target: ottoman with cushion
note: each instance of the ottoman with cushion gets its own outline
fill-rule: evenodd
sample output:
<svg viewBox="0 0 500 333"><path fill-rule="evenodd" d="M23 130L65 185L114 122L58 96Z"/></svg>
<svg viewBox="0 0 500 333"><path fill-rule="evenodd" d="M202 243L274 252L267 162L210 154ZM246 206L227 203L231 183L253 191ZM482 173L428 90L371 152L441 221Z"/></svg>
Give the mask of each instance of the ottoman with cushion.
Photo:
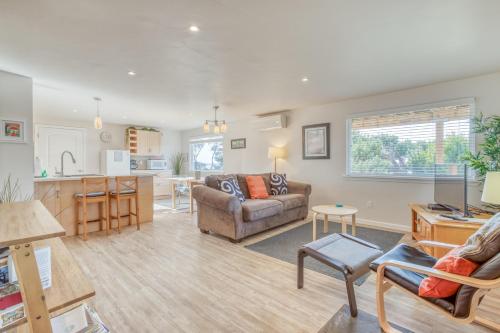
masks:
<svg viewBox="0 0 500 333"><path fill-rule="evenodd" d="M303 286L304 257L309 256L336 270L341 272L344 276L346 284L351 316L357 317L357 309L353 284L358 278L369 272L369 265L372 261L381 256L383 252L378 246L349 235L341 233L342 234L333 234L307 244L300 248L298 252L298 277L297 286L300 290Z"/></svg>

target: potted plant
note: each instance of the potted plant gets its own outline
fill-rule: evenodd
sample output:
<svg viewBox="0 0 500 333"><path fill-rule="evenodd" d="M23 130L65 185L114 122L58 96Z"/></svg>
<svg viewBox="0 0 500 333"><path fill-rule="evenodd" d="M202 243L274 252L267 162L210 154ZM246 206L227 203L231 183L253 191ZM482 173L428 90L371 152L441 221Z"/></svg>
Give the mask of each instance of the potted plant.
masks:
<svg viewBox="0 0 500 333"><path fill-rule="evenodd" d="M182 153L180 152L175 154L170 158L171 164L171 165L174 175L180 175L182 171L184 164L186 161L185 155Z"/></svg>
<svg viewBox="0 0 500 333"><path fill-rule="evenodd" d="M482 135L483 141L478 145L479 151L475 154L469 151L465 153L463 159L470 167L476 171L479 180L482 182L485 176L488 171L500 171L500 116L493 116L485 117L482 113L473 119L473 132Z"/></svg>

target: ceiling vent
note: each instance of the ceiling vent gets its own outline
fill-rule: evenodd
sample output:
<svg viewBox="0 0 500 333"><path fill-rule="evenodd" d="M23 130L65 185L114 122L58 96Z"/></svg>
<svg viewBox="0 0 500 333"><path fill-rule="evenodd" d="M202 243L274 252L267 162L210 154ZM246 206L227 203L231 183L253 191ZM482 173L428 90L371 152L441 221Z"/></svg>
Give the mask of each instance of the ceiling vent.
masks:
<svg viewBox="0 0 500 333"><path fill-rule="evenodd" d="M261 116L259 117L254 120L253 119L252 125L253 123L253 128L259 131L268 131L278 129L286 128L286 115L282 114L273 114L275 115Z"/></svg>

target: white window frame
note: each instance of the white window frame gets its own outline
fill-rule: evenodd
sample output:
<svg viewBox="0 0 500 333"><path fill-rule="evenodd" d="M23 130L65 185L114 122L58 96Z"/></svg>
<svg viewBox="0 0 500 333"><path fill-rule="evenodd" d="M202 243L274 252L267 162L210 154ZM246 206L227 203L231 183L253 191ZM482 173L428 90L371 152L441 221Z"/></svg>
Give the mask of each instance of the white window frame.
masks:
<svg viewBox="0 0 500 333"><path fill-rule="evenodd" d="M346 122L346 172L344 176L345 177L353 179L367 179L395 181L400 181L413 180L417 181L430 182L434 181L434 176L415 176L393 175L363 175L351 174L351 160L352 138L352 120L355 118L388 114L409 112L417 110L422 110L442 107L467 104L470 105L470 119L473 119L476 115L476 102L474 97L469 97L457 99L440 101L431 103L414 105L388 109L359 113L350 115ZM469 148L474 154L475 150L475 135L471 126L470 125L469 138ZM472 180L475 180L475 175L472 175Z"/></svg>
<svg viewBox="0 0 500 333"><path fill-rule="evenodd" d="M190 138L188 143L189 167L189 171L192 172L201 171L199 172L219 173L223 173L224 167L224 163L222 170L194 170L192 166L193 164L193 158L191 150L191 144L194 143L199 143L218 142L222 142L222 143L224 147L224 137L221 135L208 135L204 136L199 136ZM223 150L223 155L224 153L224 148Z"/></svg>

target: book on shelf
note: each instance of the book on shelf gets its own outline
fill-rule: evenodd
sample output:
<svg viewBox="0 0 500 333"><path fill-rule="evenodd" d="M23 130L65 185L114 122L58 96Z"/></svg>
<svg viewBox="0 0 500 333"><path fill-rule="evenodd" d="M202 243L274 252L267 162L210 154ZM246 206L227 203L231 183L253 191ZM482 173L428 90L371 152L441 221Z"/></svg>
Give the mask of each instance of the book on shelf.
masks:
<svg viewBox="0 0 500 333"><path fill-rule="evenodd" d="M34 250L39 273L41 282L43 289L51 288L52 282L51 257L51 248L47 246L38 248ZM9 281L13 282L17 281L17 276L13 259L11 254L8 258L8 267Z"/></svg>
<svg viewBox="0 0 500 333"><path fill-rule="evenodd" d="M14 323L15 322L25 317L24 311L24 307L23 303L19 303L19 304L14 305L4 310L0 310L0 328L2 328Z"/></svg>
<svg viewBox="0 0 500 333"><path fill-rule="evenodd" d="M22 303L22 297L18 282L13 283L7 283L1 286L0 287L0 311L2 311L17 304Z"/></svg>

